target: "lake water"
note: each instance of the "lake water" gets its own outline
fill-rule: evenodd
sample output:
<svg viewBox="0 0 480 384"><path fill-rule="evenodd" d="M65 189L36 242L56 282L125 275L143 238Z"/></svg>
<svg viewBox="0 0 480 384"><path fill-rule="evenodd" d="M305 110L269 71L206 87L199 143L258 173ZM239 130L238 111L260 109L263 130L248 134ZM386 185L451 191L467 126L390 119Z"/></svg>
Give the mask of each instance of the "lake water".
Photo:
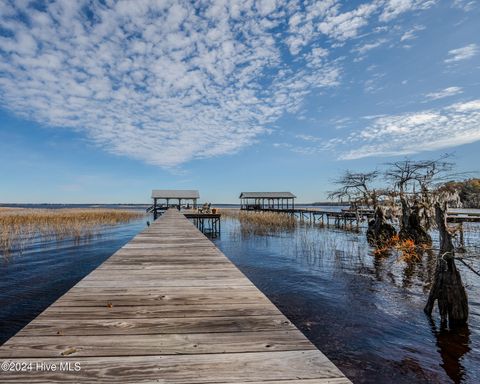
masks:
<svg viewBox="0 0 480 384"><path fill-rule="evenodd" d="M6 257L2 257L0 252L0 343L4 342L22 328L59 297L126 243L146 225L147 220L143 219L103 230L101 235L77 244L71 240L66 240L59 242L52 241L40 244L32 244L24 249L21 254L17 254Z"/></svg>
<svg viewBox="0 0 480 384"><path fill-rule="evenodd" d="M469 295L470 315L468 327L454 333L439 330L422 312L428 293L426 283L432 275L434 256L426 257L419 263L408 265L397 259L396 255L373 256L363 234L315 227L299 227L294 231L268 236L242 236L239 222L233 219L222 220L222 234L214 242L282 311L321 350L355 383L478 383L480 376L480 278L457 262ZM108 229L100 236L80 244L69 241L33 245L20 254L1 260L0 275L0 342L7 340L61 295L145 227L145 219ZM467 236L467 244L478 252L476 238ZM471 263L477 270L480 265Z"/></svg>

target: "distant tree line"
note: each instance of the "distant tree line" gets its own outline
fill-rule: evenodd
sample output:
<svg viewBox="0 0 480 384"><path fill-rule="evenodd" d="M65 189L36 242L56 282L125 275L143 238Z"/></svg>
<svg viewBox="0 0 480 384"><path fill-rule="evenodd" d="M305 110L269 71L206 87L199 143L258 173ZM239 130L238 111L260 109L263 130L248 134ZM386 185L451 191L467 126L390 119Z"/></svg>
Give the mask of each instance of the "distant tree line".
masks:
<svg viewBox="0 0 480 384"><path fill-rule="evenodd" d="M460 199L461 205L464 208L480 208L480 178L472 178L462 181L449 181L445 183L441 188L451 193L457 193Z"/></svg>

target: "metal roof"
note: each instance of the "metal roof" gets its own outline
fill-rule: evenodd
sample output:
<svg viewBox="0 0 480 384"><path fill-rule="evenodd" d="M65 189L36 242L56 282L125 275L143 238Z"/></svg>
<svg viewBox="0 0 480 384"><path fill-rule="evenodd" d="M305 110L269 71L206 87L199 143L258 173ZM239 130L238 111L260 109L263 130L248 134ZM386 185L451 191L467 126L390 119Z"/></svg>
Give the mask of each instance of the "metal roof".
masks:
<svg viewBox="0 0 480 384"><path fill-rule="evenodd" d="M198 190L152 190L152 194L151 197L154 198L165 199L169 198L174 199L199 199L199 194Z"/></svg>
<svg viewBox="0 0 480 384"><path fill-rule="evenodd" d="M296 198L296 196L290 192L241 192L239 198Z"/></svg>

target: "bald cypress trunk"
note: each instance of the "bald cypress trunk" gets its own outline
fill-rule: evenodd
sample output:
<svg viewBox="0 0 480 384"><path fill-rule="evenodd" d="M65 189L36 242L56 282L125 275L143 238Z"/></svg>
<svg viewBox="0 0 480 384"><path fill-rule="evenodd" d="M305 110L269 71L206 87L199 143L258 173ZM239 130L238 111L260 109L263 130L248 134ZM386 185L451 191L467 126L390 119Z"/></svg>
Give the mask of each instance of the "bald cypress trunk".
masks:
<svg viewBox="0 0 480 384"><path fill-rule="evenodd" d="M402 213L401 228L399 233L400 239L408 239L412 240L416 245L425 244L430 245L432 242L431 236L428 233L422 224L421 208L417 202L411 208L405 199L401 197L402 209Z"/></svg>
<svg viewBox="0 0 480 384"><path fill-rule="evenodd" d="M381 207L376 207L374 219L369 222L368 226L367 235L367 239L372 246L381 247L388 243L396 233L395 229L392 225L387 223L382 209Z"/></svg>
<svg viewBox="0 0 480 384"><path fill-rule="evenodd" d="M401 194L400 196L400 200L402 209L402 214L400 223L401 231L405 228L408 228L408 224L411 211L410 206L407 201L405 197Z"/></svg>
<svg viewBox="0 0 480 384"><path fill-rule="evenodd" d="M468 319L468 302L466 292L463 285L460 274L456 267L454 257L454 247L452 241L452 236L448 231L446 221L446 207L442 207L437 203L435 207L436 220L440 236L440 251L438 256L434 279L432 285L427 303L424 310L427 315L431 316L435 301L437 300L442 325L448 324L452 327L464 325Z"/></svg>

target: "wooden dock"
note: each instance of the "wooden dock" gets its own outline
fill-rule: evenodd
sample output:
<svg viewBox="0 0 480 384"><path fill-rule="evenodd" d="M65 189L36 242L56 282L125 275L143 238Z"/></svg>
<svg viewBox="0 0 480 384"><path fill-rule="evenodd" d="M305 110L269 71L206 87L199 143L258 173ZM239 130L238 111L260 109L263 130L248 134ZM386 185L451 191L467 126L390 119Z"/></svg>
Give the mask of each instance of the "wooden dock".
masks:
<svg viewBox="0 0 480 384"><path fill-rule="evenodd" d="M275 212L292 215L293 216L302 222L307 222L311 224L317 224L329 226L332 225L335 227L340 228L354 227L358 228L361 222L367 223L373 216L373 212L369 210L359 210L359 213L349 210L334 211L332 210L325 210L320 208L312 207L307 208L301 207L297 207L295 208L286 209L278 208L265 208L254 210L248 210L251 211Z"/></svg>
<svg viewBox="0 0 480 384"><path fill-rule="evenodd" d="M202 233L177 210L171 209L82 280L0 348L0 359L8 369L0 372L0 383L81 383L85 382L118 383L229 383L337 384L350 382L328 359L306 339L303 335Z"/></svg>
<svg viewBox="0 0 480 384"><path fill-rule="evenodd" d="M220 235L221 227L221 213L204 213L192 212L187 210L182 212L184 216L188 219L192 220L193 224L203 233L207 235L211 238L215 238Z"/></svg>
<svg viewBox="0 0 480 384"><path fill-rule="evenodd" d="M447 222L456 223L460 223L469 222L473 223L476 222L480 222L480 209L461 209L457 208L457 209L453 208L448 210L447 217Z"/></svg>
<svg viewBox="0 0 480 384"><path fill-rule="evenodd" d="M302 222L307 222L311 224L317 224L329 226L332 225L338 228L359 227L360 223L366 223L374 217L374 211L370 209L362 209L357 212L347 209L343 209L339 211L325 210L320 208L310 207L306 208L300 207L290 209L274 208L265 208L254 210L252 209L248 211L256 211L275 212L293 215ZM447 222L452 223L461 224L466 222L475 223L480 222L480 210L476 209L450 209L447 214Z"/></svg>

